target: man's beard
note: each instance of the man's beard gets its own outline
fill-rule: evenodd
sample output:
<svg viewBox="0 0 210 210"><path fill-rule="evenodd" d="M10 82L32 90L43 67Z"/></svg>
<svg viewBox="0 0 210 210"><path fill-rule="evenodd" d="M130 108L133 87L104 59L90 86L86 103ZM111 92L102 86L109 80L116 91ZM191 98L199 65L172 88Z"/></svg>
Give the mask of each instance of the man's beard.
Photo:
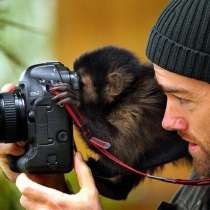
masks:
<svg viewBox="0 0 210 210"><path fill-rule="evenodd" d="M205 152L205 157L203 156L202 158L194 157L193 158L193 165L195 170L198 174L198 175L206 177L210 177L210 154L207 155Z"/></svg>

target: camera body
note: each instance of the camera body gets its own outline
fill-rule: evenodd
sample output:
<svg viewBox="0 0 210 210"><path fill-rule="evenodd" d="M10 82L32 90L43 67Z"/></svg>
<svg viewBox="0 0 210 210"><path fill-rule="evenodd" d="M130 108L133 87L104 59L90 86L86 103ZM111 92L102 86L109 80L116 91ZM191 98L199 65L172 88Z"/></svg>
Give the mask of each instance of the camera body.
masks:
<svg viewBox="0 0 210 210"><path fill-rule="evenodd" d="M53 84L61 82L70 83L76 89L78 88L79 80L76 74L71 72L62 64L58 62L49 62L31 66L23 73L19 81L19 84L15 92L11 93L4 93L0 94L0 137L0 141L5 143L16 142L20 140L26 141L26 151L22 156L18 157L10 156L9 159L11 169L18 172L37 173L63 173L68 172L72 169L73 161L73 124L72 120L67 113L64 108L60 107L51 99L52 95L49 90L49 87Z"/></svg>

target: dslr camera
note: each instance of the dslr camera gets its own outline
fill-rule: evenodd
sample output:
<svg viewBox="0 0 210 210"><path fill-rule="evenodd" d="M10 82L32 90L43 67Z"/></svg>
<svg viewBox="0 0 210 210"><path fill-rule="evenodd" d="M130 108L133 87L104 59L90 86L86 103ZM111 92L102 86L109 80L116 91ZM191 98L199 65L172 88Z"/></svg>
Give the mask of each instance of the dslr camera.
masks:
<svg viewBox="0 0 210 210"><path fill-rule="evenodd" d="M9 160L10 166L12 170L17 172L38 173L64 173L68 172L72 169L73 161L73 123L71 118L68 114L65 109L60 107L51 99L52 95L49 90L49 87L54 84L61 82L68 83L77 91L79 87L79 79L76 73L72 72L61 63L59 62L49 62L31 66L22 73L17 89L11 93L0 93L0 142L7 143L14 143L18 141L26 141L26 151L22 156L16 157L9 155Z"/></svg>

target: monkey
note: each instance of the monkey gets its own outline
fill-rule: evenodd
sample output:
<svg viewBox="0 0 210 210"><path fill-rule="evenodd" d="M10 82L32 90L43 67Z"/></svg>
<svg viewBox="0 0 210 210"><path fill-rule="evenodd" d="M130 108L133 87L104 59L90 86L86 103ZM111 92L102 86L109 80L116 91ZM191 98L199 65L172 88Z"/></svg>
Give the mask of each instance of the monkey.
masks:
<svg viewBox="0 0 210 210"><path fill-rule="evenodd" d="M134 168L146 172L154 173L159 168L168 162L177 160L183 157L190 159L187 149L187 143L181 139L176 132L167 131L162 128L161 123L166 106L166 97L163 91L155 79L154 70L151 65L141 63L139 59L131 52L123 48L112 46L106 46L83 54L75 60L73 67L74 71L79 75L80 80L79 91L75 93L69 84L61 83L53 85L53 90L59 90L60 94L52 98L60 105L64 103L71 103L80 107L80 111L85 117L87 121L87 125L96 137L109 142L111 146L109 151L119 159ZM126 170L104 156L99 154L100 159L88 158L87 163L91 170L99 193L107 197L118 200L126 199L129 193L143 178ZM90 146L92 150L98 153L96 149Z"/></svg>

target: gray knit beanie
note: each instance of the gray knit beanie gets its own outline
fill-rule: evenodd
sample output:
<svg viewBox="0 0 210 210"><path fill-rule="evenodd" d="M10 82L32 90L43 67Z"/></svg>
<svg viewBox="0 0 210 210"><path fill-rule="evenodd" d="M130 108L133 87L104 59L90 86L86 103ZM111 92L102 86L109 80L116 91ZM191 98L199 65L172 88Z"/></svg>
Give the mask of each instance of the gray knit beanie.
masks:
<svg viewBox="0 0 210 210"><path fill-rule="evenodd" d="M160 16L152 30L149 37L146 53L149 59L154 63L170 71L200 80L206 81L210 83L210 0L171 0L170 2Z"/></svg>

